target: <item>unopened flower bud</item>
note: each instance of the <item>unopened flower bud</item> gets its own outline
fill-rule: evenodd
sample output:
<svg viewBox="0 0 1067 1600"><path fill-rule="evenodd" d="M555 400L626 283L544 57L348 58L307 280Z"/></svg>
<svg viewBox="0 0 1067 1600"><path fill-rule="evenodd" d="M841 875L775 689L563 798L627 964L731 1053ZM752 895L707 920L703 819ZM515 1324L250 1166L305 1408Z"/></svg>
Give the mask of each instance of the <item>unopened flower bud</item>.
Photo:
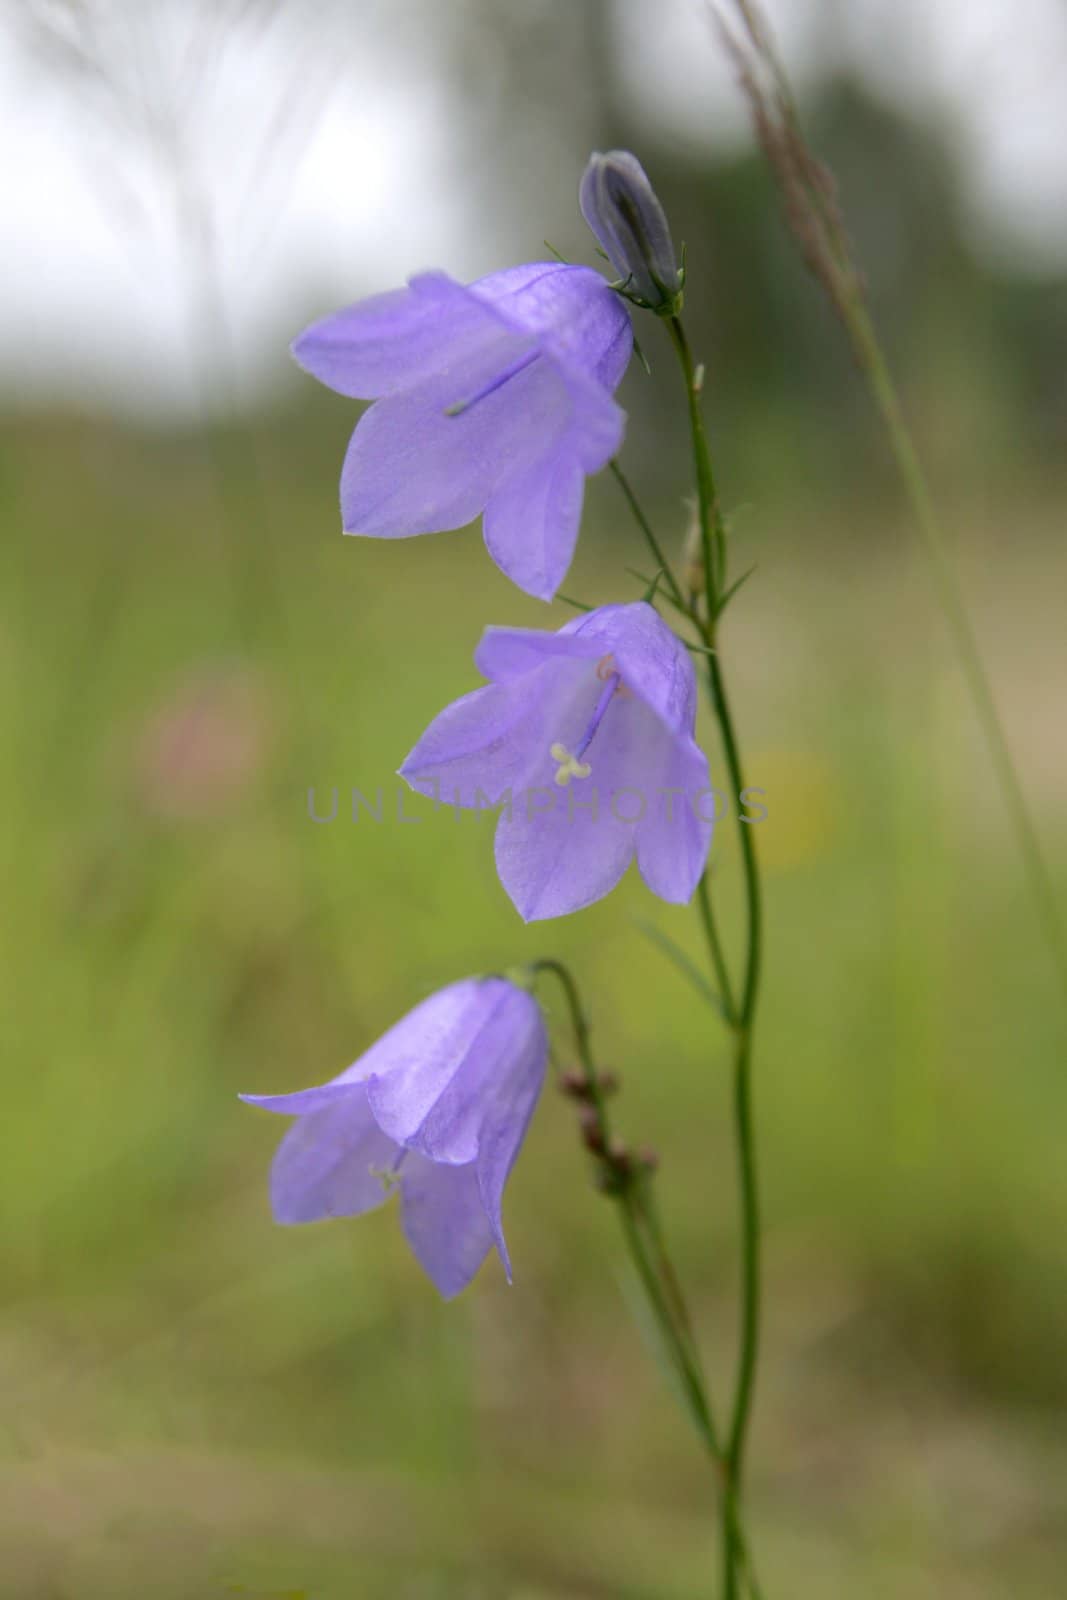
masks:
<svg viewBox="0 0 1067 1600"><path fill-rule="evenodd" d="M665 213L639 161L627 151L612 151L605 153L594 152L583 175L579 196L581 212L632 296L648 308L667 316L680 310L682 282Z"/></svg>

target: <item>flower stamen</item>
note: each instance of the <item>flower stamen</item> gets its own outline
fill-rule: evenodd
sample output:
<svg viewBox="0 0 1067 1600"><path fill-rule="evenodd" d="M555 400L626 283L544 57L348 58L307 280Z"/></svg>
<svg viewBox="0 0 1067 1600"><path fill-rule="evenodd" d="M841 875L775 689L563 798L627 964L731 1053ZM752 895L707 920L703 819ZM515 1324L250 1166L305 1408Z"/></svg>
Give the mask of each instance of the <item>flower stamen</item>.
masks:
<svg viewBox="0 0 1067 1600"><path fill-rule="evenodd" d="M627 697L629 693L614 665L614 655L607 654L597 662L596 677L604 685L593 712L575 752L571 752L560 742L552 743L549 754L558 765L554 780L559 787L566 787L572 778L583 779L591 774L591 766L581 759L589 748L606 714L609 705L616 694Z"/></svg>
<svg viewBox="0 0 1067 1600"><path fill-rule="evenodd" d="M368 1170L369 1174L380 1182L384 1193L388 1196L401 1182L401 1174L400 1169L408 1152L406 1148L400 1148L390 1167L383 1167L373 1164L369 1165Z"/></svg>

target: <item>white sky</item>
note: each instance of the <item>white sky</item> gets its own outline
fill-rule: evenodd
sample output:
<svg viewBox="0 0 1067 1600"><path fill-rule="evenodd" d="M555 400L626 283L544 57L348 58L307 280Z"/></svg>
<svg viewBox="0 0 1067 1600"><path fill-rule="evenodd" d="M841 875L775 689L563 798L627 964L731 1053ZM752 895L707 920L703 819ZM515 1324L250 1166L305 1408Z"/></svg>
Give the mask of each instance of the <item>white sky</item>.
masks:
<svg viewBox="0 0 1067 1600"><path fill-rule="evenodd" d="M278 348L315 289L341 303L433 263L468 277L486 267L475 251L471 196L455 181L463 161L458 122L435 66L449 7L421 0L278 0L271 13L247 0L94 0L16 0L0 33L0 139L7 158L0 236L5 291L0 304L0 388L27 402L60 396L130 409L195 409L197 364L218 375L210 311L195 295L208 257L218 274L235 361L246 387L274 383L285 370ZM989 252L1022 254L1039 270L1067 268L1067 4L1054 0L838 0L830 31L814 32L827 7L812 0L765 0L784 52L800 85L829 54L861 67L874 85L897 102L938 106L951 127L966 179L975 234ZM655 28L647 28L648 0L620 0L615 41L624 80L640 118L685 146L726 147L748 137L746 114L707 22L703 0L657 0ZM67 47L62 62L44 58L26 19L50 15ZM575 151L575 187L586 152Z"/></svg>

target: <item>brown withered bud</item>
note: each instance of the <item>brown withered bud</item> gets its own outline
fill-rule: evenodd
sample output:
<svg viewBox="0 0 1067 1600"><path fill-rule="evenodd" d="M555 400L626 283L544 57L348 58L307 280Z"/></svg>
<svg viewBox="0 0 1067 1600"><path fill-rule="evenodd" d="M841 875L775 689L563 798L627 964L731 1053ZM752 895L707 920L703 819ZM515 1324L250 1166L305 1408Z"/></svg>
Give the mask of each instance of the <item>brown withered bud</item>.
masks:
<svg viewBox="0 0 1067 1600"><path fill-rule="evenodd" d="M566 1096L581 1101L591 1101L593 1097L593 1087L584 1073L576 1069L568 1069L560 1074L558 1081L559 1091ZM596 1087L602 1095L607 1096L617 1092L620 1082L618 1075L609 1069L597 1074Z"/></svg>
<svg viewBox="0 0 1067 1600"><path fill-rule="evenodd" d="M607 1149L599 1115L592 1105L583 1105L579 1114L579 1124L583 1143L588 1150L597 1155L604 1155Z"/></svg>
<svg viewBox="0 0 1067 1600"><path fill-rule="evenodd" d="M602 1193L613 1196L618 1195L624 1190L626 1181L625 1176L621 1174L610 1164L602 1164L597 1168L594 1178L595 1187Z"/></svg>
<svg viewBox="0 0 1067 1600"><path fill-rule="evenodd" d="M612 1166L620 1176L628 1176L632 1169L632 1156L630 1151L623 1141L614 1138L608 1147L607 1156Z"/></svg>

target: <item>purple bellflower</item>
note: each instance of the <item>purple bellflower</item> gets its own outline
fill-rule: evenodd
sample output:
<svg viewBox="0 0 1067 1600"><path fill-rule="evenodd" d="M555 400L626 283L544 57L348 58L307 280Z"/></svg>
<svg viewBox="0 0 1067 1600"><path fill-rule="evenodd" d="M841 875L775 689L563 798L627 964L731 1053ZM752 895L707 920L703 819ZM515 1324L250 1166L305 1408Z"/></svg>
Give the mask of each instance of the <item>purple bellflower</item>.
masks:
<svg viewBox="0 0 1067 1600"><path fill-rule="evenodd" d="M599 607L555 632L493 626L484 633L474 660L490 682L450 705L433 721L399 771L413 789L460 808L502 807L496 834L496 862L501 881L525 922L574 912L611 892L635 855L647 887L667 901L685 902L695 889L710 847L714 810L706 758L693 739L697 700L694 669L687 650L649 604L643 602Z"/></svg>
<svg viewBox="0 0 1067 1600"><path fill-rule="evenodd" d="M495 273L465 287L438 271L413 277L408 287L365 300L313 324L293 344L294 357L313 376L343 395L374 400L352 436L342 472L341 501L344 532L382 538L400 538L460 527L484 512L484 539L494 561L521 589L544 600L552 598L568 569L578 532L586 476L603 468L621 445L625 415L612 398L632 353L629 310L598 273L583 266L534 263Z"/></svg>
<svg viewBox="0 0 1067 1600"><path fill-rule="evenodd" d="M542 1088L548 1048L542 1013L533 995L502 977L457 981L420 1003L338 1077L319 1087L277 1096L242 1095L244 1101L296 1119L276 1152L271 1175L272 1206L277 1222L291 1224L362 1214L381 1205L393 1188L399 1189L403 1229L409 1245L443 1297L450 1298L467 1286L494 1244L511 1281L511 1269L501 1223L502 1194Z"/></svg>

